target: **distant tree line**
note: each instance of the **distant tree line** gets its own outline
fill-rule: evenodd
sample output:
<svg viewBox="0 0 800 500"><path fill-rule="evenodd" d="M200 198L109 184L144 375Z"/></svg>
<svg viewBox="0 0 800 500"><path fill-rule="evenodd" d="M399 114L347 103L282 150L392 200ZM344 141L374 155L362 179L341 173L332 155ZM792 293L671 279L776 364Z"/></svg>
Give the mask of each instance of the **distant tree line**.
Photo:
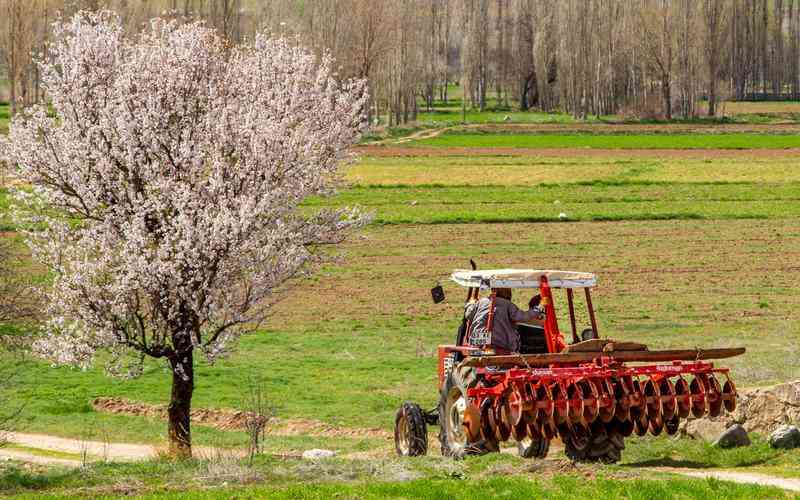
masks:
<svg viewBox="0 0 800 500"><path fill-rule="evenodd" d="M276 33L296 35L300 41L318 51L329 50L337 60L341 77L359 76L369 79L372 117L385 116L391 125L416 119L420 107L431 108L435 101L451 101L448 89L454 84L462 85L467 106L483 110L488 106L567 111L578 117L619 113L668 118L717 114L720 100L800 98L800 0L136 0L0 0L0 59L5 67L7 96L15 109L42 99L37 70L29 54L46 51L49 25L60 11L67 16L79 9L110 8L121 15L129 29L138 29L152 17L163 14L204 19L233 44L251 38L258 29L267 28ZM705 110L697 109L702 98L709 102Z"/></svg>

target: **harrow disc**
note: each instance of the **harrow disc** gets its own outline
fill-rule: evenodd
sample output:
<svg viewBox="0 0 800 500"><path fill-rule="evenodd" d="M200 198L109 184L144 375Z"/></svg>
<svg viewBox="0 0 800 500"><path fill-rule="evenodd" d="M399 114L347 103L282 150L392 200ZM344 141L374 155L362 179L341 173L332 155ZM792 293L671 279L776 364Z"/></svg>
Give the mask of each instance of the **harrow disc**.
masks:
<svg viewBox="0 0 800 500"><path fill-rule="evenodd" d="M545 383L541 383L536 386L536 392L535 390L537 405L536 424L540 429L542 434L549 440L554 438L557 433L557 428L555 418L556 407L551 389Z"/></svg>
<svg viewBox="0 0 800 500"><path fill-rule="evenodd" d="M547 388L548 394L547 396L552 403L554 410L551 414L554 420L554 425L559 426L570 422L570 417L569 399L567 395L567 391L565 385L561 383L553 384L552 390L548 389Z"/></svg>
<svg viewBox="0 0 800 500"><path fill-rule="evenodd" d="M509 417L509 423L512 427L520 425L523 419L523 414L525 407L525 398L523 392L524 389L518 384L516 384L508 397Z"/></svg>
<svg viewBox="0 0 800 500"><path fill-rule="evenodd" d="M735 411L736 407L736 400L737 394L735 386L732 380L728 378L724 384L722 389L722 393L723 403L726 411L731 412Z"/></svg>
<svg viewBox="0 0 800 500"><path fill-rule="evenodd" d="M707 377L708 383L706 387L708 400L709 414L712 417L720 416L723 404L722 391L718 379L712 374Z"/></svg>
<svg viewBox="0 0 800 500"><path fill-rule="evenodd" d="M511 429L511 436L517 441L522 441L528 437L528 427L525 421L521 421L518 423L513 425Z"/></svg>
<svg viewBox="0 0 800 500"><path fill-rule="evenodd" d="M464 412L462 424L464 428L464 431L470 443L477 441L481 435L481 418L480 411L474 403L469 403L464 410Z"/></svg>
<svg viewBox="0 0 800 500"><path fill-rule="evenodd" d="M630 405L629 411L630 417L633 421L635 425L635 431L638 436L642 436L646 434L648 426L646 415L646 403L640 381L637 379L631 379L631 393L629 397Z"/></svg>
<svg viewBox="0 0 800 500"><path fill-rule="evenodd" d="M661 417L662 413L661 408L661 391L658 390L658 385L654 379L650 378L644 384L645 410L648 420L657 422L662 420Z"/></svg>
<svg viewBox="0 0 800 500"><path fill-rule="evenodd" d="M609 379L594 379L593 382L595 389L599 395L598 414L599 419L604 423L609 423L614 418L616 406L617 404L613 385Z"/></svg>
<svg viewBox="0 0 800 500"><path fill-rule="evenodd" d="M677 403L675 395L675 387L668 377L663 377L659 383L659 390L661 397L662 417L665 422L670 421L676 413L677 407Z"/></svg>
<svg viewBox="0 0 800 500"><path fill-rule="evenodd" d="M566 392L568 404L568 418L566 422L573 425L582 423L583 419L583 400L581 388L575 383L570 383L567 387Z"/></svg>
<svg viewBox="0 0 800 500"><path fill-rule="evenodd" d="M509 422L507 401L505 398L501 397L494 406L494 415L496 434L496 439L501 442L508 440L511 432L511 428Z"/></svg>
<svg viewBox="0 0 800 500"><path fill-rule="evenodd" d="M647 433L649 424L646 416L644 414L634 420L634 430L637 436L645 436Z"/></svg>
<svg viewBox="0 0 800 500"><path fill-rule="evenodd" d="M615 400L615 418L621 422L626 422L630 421L632 424L630 409L631 404L630 400L631 390L631 384L629 379L625 378L617 379L613 384L613 391L612 393Z"/></svg>
<svg viewBox="0 0 800 500"><path fill-rule="evenodd" d="M619 432L623 437L628 437L632 435L635 429L635 423L630 419L623 421L615 417L609 425L613 425Z"/></svg>
<svg viewBox="0 0 800 500"><path fill-rule="evenodd" d="M665 421L664 426L665 430L668 435L675 435L678 431L680 422L680 418L676 415Z"/></svg>
<svg viewBox="0 0 800 500"><path fill-rule="evenodd" d="M679 377L674 385L677 407L677 416L683 419L687 418L691 412L691 401L689 385L683 377Z"/></svg>
<svg viewBox="0 0 800 500"><path fill-rule="evenodd" d="M702 380L696 375L689 384L689 388L691 396L691 413L696 418L700 418L704 416L707 410L707 405L705 391L705 387Z"/></svg>
<svg viewBox="0 0 800 500"><path fill-rule="evenodd" d="M488 398L483 400L480 407L481 423L481 432L484 440L492 441L496 440L495 424L493 414L493 398Z"/></svg>
<svg viewBox="0 0 800 500"><path fill-rule="evenodd" d="M598 417L600 410L600 394L596 385L587 379L584 379L577 382L582 398L582 404L583 408L582 415L582 423L587 424L587 425L593 423Z"/></svg>

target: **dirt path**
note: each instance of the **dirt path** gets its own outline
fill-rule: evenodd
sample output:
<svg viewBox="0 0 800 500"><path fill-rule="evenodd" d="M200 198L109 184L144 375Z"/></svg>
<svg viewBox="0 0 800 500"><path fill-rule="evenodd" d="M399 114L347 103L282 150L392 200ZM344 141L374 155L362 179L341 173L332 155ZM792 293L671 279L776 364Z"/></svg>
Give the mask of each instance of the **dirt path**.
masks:
<svg viewBox="0 0 800 500"><path fill-rule="evenodd" d="M382 146L389 145L396 145L411 142L416 140L420 140L434 138L449 130L453 129L458 127L444 127L440 128L424 129L403 137L397 138L390 138L370 143L370 145L378 145Z"/></svg>
<svg viewBox="0 0 800 500"><path fill-rule="evenodd" d="M154 446L145 444L107 443L95 441L88 441L38 434L16 433L9 433L4 437L9 443L37 449L81 455L83 453L96 458L106 458L110 460L144 460L152 458L158 454ZM0 456L17 450L0 448ZM50 459L51 457L38 457Z"/></svg>
<svg viewBox="0 0 800 500"><path fill-rule="evenodd" d="M54 465L66 467L80 467L82 463L78 460L61 458L37 455L36 454L25 451L8 448L0 448L0 461L10 460L41 465Z"/></svg>
<svg viewBox="0 0 800 500"><path fill-rule="evenodd" d="M656 468L655 470L699 478L710 478L744 484L755 484L765 486L771 486L795 492L800 492L800 479L780 477L757 473L731 471L723 470L701 470L670 468Z"/></svg>
<svg viewBox="0 0 800 500"><path fill-rule="evenodd" d="M74 454L79 456L85 453L90 461L104 460L117 461L130 461L147 460L157 457L161 450L157 446L145 444L119 443L108 443L96 441L88 441L38 434L16 433L8 433L3 436L12 448L0 448L0 457L34 463L70 466L80 466L81 462L76 459L69 459L40 455L23 450L14 450L13 445L17 445L40 450ZM194 446L193 451L195 456L199 458L207 458L219 456L244 456L244 451L200 446Z"/></svg>

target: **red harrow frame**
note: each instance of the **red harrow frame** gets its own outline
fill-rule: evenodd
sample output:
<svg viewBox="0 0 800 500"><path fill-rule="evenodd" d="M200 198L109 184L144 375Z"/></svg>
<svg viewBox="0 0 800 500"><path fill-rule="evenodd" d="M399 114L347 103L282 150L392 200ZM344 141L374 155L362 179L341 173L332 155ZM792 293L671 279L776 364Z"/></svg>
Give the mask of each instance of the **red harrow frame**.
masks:
<svg viewBox="0 0 800 500"><path fill-rule="evenodd" d="M459 335L460 345L439 346L440 403L436 410L424 411L413 403L405 402L397 413L395 433L397 452L401 455L421 455L427 452L427 424L439 424L442 453L451 456L498 451L499 443L514 438L523 457L541 457L546 455L550 441L558 437L563 441L567 455L574 460L613 462L619 460L624 438L635 433L639 435L677 432L680 420L689 417L718 416L724 409L732 413L736 404L736 389L726 368L716 368L708 359L726 358L744 353L744 348L649 351L644 345L597 339L597 329L590 293L594 280L593 275L552 271L524 271L504 270L454 274L454 281L471 285L467 301L477 300L478 290L518 284L517 288L539 288L545 315L543 331L547 353L498 355L488 346L470 346L464 334ZM584 288L594 339L582 342L577 335L573 288ZM568 347L558 327L551 288L566 288L573 342Z"/></svg>

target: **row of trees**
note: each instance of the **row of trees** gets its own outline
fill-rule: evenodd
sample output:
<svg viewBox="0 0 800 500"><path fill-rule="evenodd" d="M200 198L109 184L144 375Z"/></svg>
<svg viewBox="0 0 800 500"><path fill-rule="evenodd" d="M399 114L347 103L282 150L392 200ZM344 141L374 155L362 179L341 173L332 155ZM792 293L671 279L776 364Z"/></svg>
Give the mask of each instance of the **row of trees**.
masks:
<svg viewBox="0 0 800 500"><path fill-rule="evenodd" d="M370 81L372 114L388 115L391 123L415 120L419 105L430 107L436 99L448 101L448 84L462 84L468 104L483 110L493 92L501 105L550 110L560 107L578 116L621 112L656 113L666 117L695 115L699 96L709 98L708 113L714 116L720 96L742 99L756 95L776 98L800 95L800 0L313 0L75 0L1 0L0 5L0 53L6 69L10 99L26 105L41 99L39 76L29 54L47 50L48 28L58 11L68 15L79 9L109 8L119 13L129 31L141 29L148 19L167 11L176 16L202 18L234 44L252 38L262 27L278 34L297 35L304 44L318 51L330 50L340 65L340 76L366 78Z"/></svg>

